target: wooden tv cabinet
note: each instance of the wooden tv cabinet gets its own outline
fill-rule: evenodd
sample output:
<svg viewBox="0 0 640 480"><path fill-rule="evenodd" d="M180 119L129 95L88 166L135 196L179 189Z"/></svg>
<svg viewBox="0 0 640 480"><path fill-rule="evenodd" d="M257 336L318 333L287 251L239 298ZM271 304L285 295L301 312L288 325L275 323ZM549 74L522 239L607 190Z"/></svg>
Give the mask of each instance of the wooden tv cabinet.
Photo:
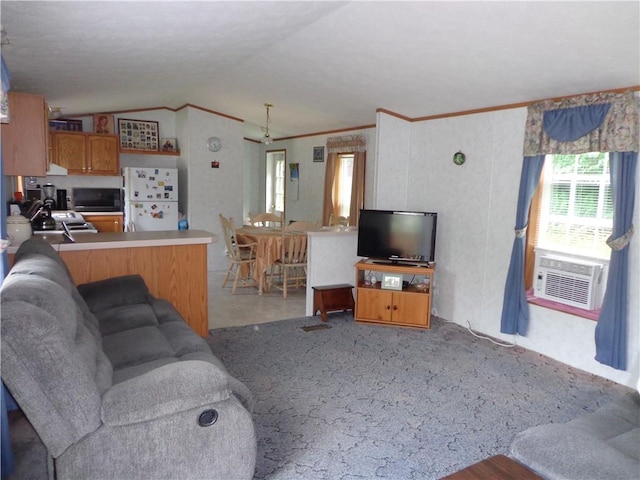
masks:
<svg viewBox="0 0 640 480"><path fill-rule="evenodd" d="M359 322L373 323L430 329L431 290L433 283L433 276L435 272L435 265L409 264L396 264L368 259L363 259L356 264L356 292L355 319ZM384 276L393 276L383 285ZM371 281L373 276L376 280L375 284Z"/></svg>

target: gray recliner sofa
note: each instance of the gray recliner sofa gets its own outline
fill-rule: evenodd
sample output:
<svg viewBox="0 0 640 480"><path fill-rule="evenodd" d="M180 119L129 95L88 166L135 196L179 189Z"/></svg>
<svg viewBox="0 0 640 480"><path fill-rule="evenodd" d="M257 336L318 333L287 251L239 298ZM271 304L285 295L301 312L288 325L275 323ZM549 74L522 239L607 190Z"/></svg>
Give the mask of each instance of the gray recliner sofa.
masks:
<svg viewBox="0 0 640 480"><path fill-rule="evenodd" d="M151 296L142 278L134 275L75 286L64 263L49 244L34 238L22 244L1 290L1 315L2 379L44 443L54 461L57 479L248 479L253 477L256 458L256 440L252 418L253 399L247 388L229 374L205 341L192 330L169 302Z"/></svg>
<svg viewBox="0 0 640 480"><path fill-rule="evenodd" d="M510 449L510 456L546 479L569 480L637 480L640 476L640 395L636 392L631 392L591 413L583 415L564 424L550 424L532 427L518 434L512 443Z"/></svg>

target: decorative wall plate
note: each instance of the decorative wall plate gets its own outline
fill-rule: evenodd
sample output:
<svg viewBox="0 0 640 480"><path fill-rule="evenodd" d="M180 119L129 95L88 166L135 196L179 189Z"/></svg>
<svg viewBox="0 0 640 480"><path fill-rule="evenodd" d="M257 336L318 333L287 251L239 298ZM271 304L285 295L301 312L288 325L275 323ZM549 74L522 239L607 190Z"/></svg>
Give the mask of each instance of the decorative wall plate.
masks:
<svg viewBox="0 0 640 480"><path fill-rule="evenodd" d="M453 163L457 165L462 165L466 162L466 158L465 154L460 151L459 151L454 154L453 159Z"/></svg>

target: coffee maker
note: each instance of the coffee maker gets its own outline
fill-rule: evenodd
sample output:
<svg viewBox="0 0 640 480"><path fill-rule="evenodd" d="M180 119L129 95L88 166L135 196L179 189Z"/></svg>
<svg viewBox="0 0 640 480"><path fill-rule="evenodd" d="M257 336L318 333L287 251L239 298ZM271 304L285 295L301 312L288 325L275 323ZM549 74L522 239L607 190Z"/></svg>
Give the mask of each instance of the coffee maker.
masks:
<svg viewBox="0 0 640 480"><path fill-rule="evenodd" d="M57 205L55 198L55 185L50 183L42 185L42 190L46 198L43 201L44 207L49 210L56 210Z"/></svg>

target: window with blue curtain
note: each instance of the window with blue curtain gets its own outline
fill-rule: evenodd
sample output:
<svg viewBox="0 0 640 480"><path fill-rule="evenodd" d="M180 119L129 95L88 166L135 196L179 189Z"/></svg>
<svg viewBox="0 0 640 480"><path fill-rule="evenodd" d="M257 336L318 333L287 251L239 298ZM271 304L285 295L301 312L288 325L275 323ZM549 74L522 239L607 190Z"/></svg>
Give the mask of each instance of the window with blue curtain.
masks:
<svg viewBox="0 0 640 480"><path fill-rule="evenodd" d="M633 232L632 220L635 195L635 182L638 147L638 102L631 91L622 93L602 93L578 96L557 101L547 100L530 105L525 129L524 158L520 184L514 242L505 288L501 325L501 333L526 335L529 323L528 305L526 301L524 271L525 251L524 247L529 207L547 154L566 154L575 155L590 152L608 152L610 157L611 183L613 202L613 232L607 243L611 250L607 287L595 333L596 360L617 369L627 370L628 281L628 245Z"/></svg>

